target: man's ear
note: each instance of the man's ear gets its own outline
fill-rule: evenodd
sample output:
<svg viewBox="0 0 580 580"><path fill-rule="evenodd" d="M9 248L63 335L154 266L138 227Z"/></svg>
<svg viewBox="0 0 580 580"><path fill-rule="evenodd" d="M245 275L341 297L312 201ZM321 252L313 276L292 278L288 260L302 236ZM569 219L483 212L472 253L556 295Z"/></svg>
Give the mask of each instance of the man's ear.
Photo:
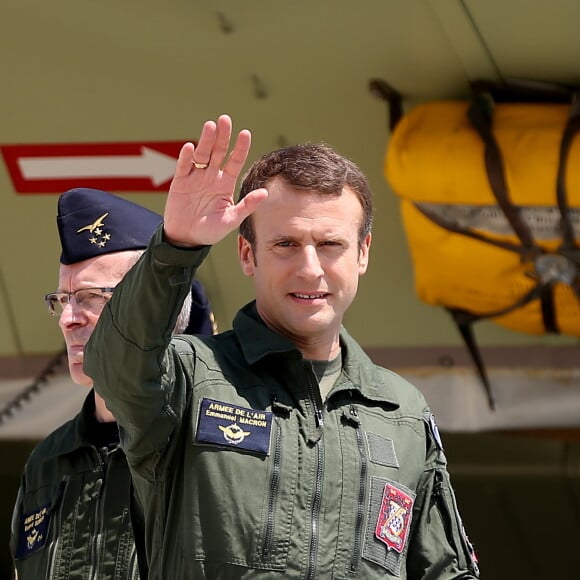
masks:
<svg viewBox="0 0 580 580"><path fill-rule="evenodd" d="M359 275L364 275L367 271L369 259L369 255L372 238L372 234L368 233L365 238L360 248L359 261Z"/></svg>
<svg viewBox="0 0 580 580"><path fill-rule="evenodd" d="M238 235L238 252L240 263L243 273L247 276L251 277L254 275L255 263L252 247L250 243L245 237Z"/></svg>

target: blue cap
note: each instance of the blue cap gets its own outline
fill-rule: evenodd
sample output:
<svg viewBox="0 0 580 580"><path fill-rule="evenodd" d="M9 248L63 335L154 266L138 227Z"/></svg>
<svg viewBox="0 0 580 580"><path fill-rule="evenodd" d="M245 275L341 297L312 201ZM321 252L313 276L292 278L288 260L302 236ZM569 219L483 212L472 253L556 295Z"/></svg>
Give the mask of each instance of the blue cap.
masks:
<svg viewBox="0 0 580 580"><path fill-rule="evenodd" d="M162 216L139 205L105 191L87 188L76 188L65 192L59 197L57 223L62 249L60 263L67 265L79 262L105 254L121 251L142 249L146 248L154 232L162 220Z"/></svg>
<svg viewBox="0 0 580 580"><path fill-rule="evenodd" d="M189 334L210 335L215 334L217 330L213 314L210 303L206 295L203 285L198 281L194 279L192 286L192 306L187 327L182 334Z"/></svg>

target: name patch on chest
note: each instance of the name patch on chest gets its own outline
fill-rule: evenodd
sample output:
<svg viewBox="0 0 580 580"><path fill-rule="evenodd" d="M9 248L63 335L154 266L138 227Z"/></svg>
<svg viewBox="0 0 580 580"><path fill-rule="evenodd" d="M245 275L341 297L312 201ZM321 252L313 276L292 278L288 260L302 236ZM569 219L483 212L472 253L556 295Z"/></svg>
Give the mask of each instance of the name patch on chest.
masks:
<svg viewBox="0 0 580 580"><path fill-rule="evenodd" d="M234 447L266 455L270 454L270 440L272 420L272 412L247 408L206 398L201 401L196 437L198 441L230 447Z"/></svg>
<svg viewBox="0 0 580 580"><path fill-rule="evenodd" d="M17 559L21 559L41 549L46 544L50 519L50 512L48 506L44 506L35 512L21 516L20 527L18 538L18 543L15 555Z"/></svg>

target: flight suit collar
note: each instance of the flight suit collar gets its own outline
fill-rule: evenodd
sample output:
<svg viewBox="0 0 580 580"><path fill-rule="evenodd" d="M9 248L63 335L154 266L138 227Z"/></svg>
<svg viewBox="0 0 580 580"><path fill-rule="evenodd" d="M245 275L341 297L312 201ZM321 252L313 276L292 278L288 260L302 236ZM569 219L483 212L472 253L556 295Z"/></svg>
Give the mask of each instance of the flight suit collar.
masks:
<svg viewBox="0 0 580 580"><path fill-rule="evenodd" d="M258 313L255 301L252 301L240 310L235 317L233 321L233 329L235 334L239 341L243 353L246 360L249 365L254 365L265 357L269 356L275 353L295 353L301 356L298 350L292 341L270 329L263 321Z"/></svg>
<svg viewBox="0 0 580 580"><path fill-rule="evenodd" d="M383 404L385 403L395 408L400 406L397 396L397 389L393 381L386 380L383 373L380 377L376 366L360 346L343 327L340 333L341 346L343 358L343 376L334 392L342 391L353 388L359 391L365 399Z"/></svg>
<svg viewBox="0 0 580 580"><path fill-rule="evenodd" d="M58 448L58 455L65 455L73 452L83 447L86 447L94 444L96 437L96 430L101 428L109 431L117 428L115 424L98 424L95 417L95 407L94 390L91 389L85 400L81 409L77 416L66 424L66 428Z"/></svg>
<svg viewBox="0 0 580 580"><path fill-rule="evenodd" d="M343 327L340 333L340 338L343 361L343 378L339 379L340 383L335 392L349 390L359 391L360 395L368 400L388 404L396 408L400 407L393 382L385 381L384 377L379 377L376 367L365 352ZM233 330L239 342L241 349L248 364L254 365L266 357L285 354L287 358L293 358L302 360L302 355L292 341L270 329L263 321L257 311L256 302L252 301L239 311L233 321Z"/></svg>

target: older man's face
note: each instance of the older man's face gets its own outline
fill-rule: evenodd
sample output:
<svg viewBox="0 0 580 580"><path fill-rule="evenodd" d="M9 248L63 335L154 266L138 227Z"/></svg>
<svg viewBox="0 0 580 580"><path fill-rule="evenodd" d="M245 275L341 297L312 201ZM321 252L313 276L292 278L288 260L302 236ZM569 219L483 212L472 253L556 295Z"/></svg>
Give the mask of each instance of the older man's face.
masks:
<svg viewBox="0 0 580 580"><path fill-rule="evenodd" d="M95 327L106 301L89 301L80 304L74 297L65 305L59 320L59 325L64 336L67 348L69 369L72 380L77 384L92 386L92 379L85 374L83 370L84 347ZM117 285L135 261L135 252L131 251L110 253L74 264L60 266L58 292L74 292L80 289L97 288L111 288Z"/></svg>

